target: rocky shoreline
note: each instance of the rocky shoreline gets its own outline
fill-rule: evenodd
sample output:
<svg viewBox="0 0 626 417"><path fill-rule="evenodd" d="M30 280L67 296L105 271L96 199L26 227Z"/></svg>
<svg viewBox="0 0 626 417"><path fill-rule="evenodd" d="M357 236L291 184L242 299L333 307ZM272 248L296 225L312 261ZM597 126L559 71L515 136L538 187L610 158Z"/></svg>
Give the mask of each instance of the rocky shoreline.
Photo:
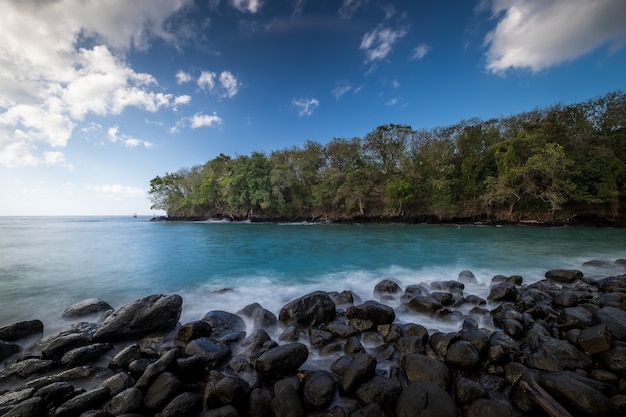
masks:
<svg viewBox="0 0 626 417"><path fill-rule="evenodd" d="M235 313L211 310L195 321L179 324L183 301L179 295L151 295L114 309L103 300L89 299L70 307L62 314L74 323L57 333L44 335L44 324L37 319L0 327L0 416L24 417L55 416L181 416L224 417L251 416L397 417L420 416L618 416L626 414L626 274L588 279L578 270L554 270L546 272L544 280L527 285L521 276L494 276L487 299L465 293L465 285L477 282L471 271L462 271L456 279L402 286L390 279L381 280L364 299L351 292L331 293L320 291L300 297L283 306L277 315L254 303ZM420 324L420 317L435 317L460 323L458 332L432 332ZM412 312L413 322L400 322L395 315L399 310ZM610 265L626 267L626 259Z"/></svg>

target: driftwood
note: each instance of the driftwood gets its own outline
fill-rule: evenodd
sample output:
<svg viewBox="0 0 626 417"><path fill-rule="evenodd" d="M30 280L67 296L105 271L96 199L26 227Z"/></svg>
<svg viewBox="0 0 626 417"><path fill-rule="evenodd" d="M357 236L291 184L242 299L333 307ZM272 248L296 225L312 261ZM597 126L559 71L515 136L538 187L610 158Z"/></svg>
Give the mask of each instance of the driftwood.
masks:
<svg viewBox="0 0 626 417"><path fill-rule="evenodd" d="M572 415L564 408L549 394L539 385L535 382L528 383L525 381L521 381L521 387L526 394L536 403L551 417L572 417Z"/></svg>

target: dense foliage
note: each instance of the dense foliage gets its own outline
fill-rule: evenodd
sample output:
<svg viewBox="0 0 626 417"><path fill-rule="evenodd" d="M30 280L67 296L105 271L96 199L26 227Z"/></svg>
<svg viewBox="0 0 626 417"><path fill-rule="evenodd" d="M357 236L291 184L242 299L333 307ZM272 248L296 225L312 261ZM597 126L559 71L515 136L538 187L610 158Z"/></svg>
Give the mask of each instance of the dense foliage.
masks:
<svg viewBox="0 0 626 417"><path fill-rule="evenodd" d="M626 198L626 92L618 91L580 103L541 108L515 115L487 120L466 120L450 126L416 130L407 125L390 124L378 127L361 138L334 138L324 145L310 140L302 146L273 151L269 154L260 152L233 157L222 154L202 165L155 177L149 185L153 208L166 211L169 217L202 218L225 216L233 218L330 220L359 218L418 219L446 220L451 219L570 219L583 212L592 212L608 219L620 218Z"/></svg>

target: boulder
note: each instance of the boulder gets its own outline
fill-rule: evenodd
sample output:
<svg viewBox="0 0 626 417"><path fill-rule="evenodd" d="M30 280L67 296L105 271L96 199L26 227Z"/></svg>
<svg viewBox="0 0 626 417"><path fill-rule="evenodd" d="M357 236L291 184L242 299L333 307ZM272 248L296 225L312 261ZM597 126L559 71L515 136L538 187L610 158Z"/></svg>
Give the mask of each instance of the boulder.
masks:
<svg viewBox="0 0 626 417"><path fill-rule="evenodd" d="M161 417L196 417L202 411L202 403L200 395L192 392L185 392L175 397L162 411L159 415Z"/></svg>
<svg viewBox="0 0 626 417"><path fill-rule="evenodd" d="M212 333L211 335L214 339L218 339L230 333L244 331L246 330L246 325L242 318L235 314L219 310L215 311L211 311L205 314L202 320L210 325L212 329Z"/></svg>
<svg viewBox="0 0 626 417"><path fill-rule="evenodd" d="M337 386L337 378L332 374L326 371L318 370L307 374L302 381L302 397L305 408L312 410L323 410L327 408L334 398Z"/></svg>
<svg viewBox="0 0 626 417"><path fill-rule="evenodd" d="M397 401L395 411L396 417L426 417L455 416L457 413L453 398L447 392L430 382L414 382L404 387Z"/></svg>
<svg viewBox="0 0 626 417"><path fill-rule="evenodd" d="M319 291L304 296L292 301L281 308L279 315L279 320L286 325L295 324L306 327L319 324L331 322L336 316L335 304L331 297L325 292Z"/></svg>
<svg viewBox="0 0 626 417"><path fill-rule="evenodd" d="M21 347L18 344L10 342L7 342L0 340L0 361L3 361L13 355L21 351Z"/></svg>
<svg viewBox="0 0 626 417"><path fill-rule="evenodd" d="M488 398L488 394L486 389L478 382L464 377L460 377L455 381L454 388L455 397L459 403L463 405L472 403L479 399L484 398Z"/></svg>
<svg viewBox="0 0 626 417"><path fill-rule="evenodd" d="M424 355L414 354L404 356L401 361L401 367L404 372L409 383L418 382L429 382L433 383L444 390L448 390L452 377L450 370L441 362Z"/></svg>
<svg viewBox="0 0 626 417"><path fill-rule="evenodd" d="M208 408L217 408L228 405L235 407L240 415L247 413L249 406L249 400L251 389L248 383L241 378L226 376L221 379L210 389L205 392L205 401Z"/></svg>
<svg viewBox="0 0 626 417"><path fill-rule="evenodd" d="M110 377L103 381L101 385L106 386L110 389L110 393L112 396L116 395L126 389L131 387L135 383L127 372L118 372Z"/></svg>
<svg viewBox="0 0 626 417"><path fill-rule="evenodd" d="M131 413L141 408L143 403L143 396L142 391L135 387L131 387L119 393L106 402L103 408L103 410L112 415L117 416Z"/></svg>
<svg viewBox="0 0 626 417"><path fill-rule="evenodd" d="M357 318L360 319L371 320L375 325L390 324L395 320L395 313L393 308L373 300L369 300L362 304L357 306L350 306L346 311L346 318L351 319Z"/></svg>
<svg viewBox="0 0 626 417"><path fill-rule="evenodd" d="M209 367L213 368L225 362L231 356L231 350L225 344L215 340L202 337L204 338L195 339L188 343L185 349L185 355L190 356L199 355L203 360L204 364Z"/></svg>
<svg viewBox="0 0 626 417"><path fill-rule="evenodd" d="M0 328L0 340L7 341L14 341L31 336L37 335L43 333L44 327L43 323L39 320L32 320L30 321L23 321L7 325Z"/></svg>
<svg viewBox="0 0 626 417"><path fill-rule="evenodd" d="M619 375L626 374L626 346L616 346L616 347L598 354L595 357L597 361L605 368Z"/></svg>
<svg viewBox="0 0 626 417"><path fill-rule="evenodd" d="M623 342L626 342L626 311L613 307L608 306L598 309L593 315L593 322L606 324L608 331L612 334L614 338Z"/></svg>
<svg viewBox="0 0 626 417"><path fill-rule="evenodd" d="M489 297L487 299L499 302L506 301L516 301L518 297L518 291L515 285L505 282L491 286Z"/></svg>
<svg viewBox="0 0 626 417"><path fill-rule="evenodd" d="M592 325L592 313L580 305L576 307L567 307L562 310L558 317L557 322L559 329L567 331L574 328L583 329Z"/></svg>
<svg viewBox="0 0 626 417"><path fill-rule="evenodd" d="M144 399L145 406L154 410L160 410L165 406L176 396L182 392L184 386L178 378L172 372L162 372L152 383L147 390Z"/></svg>
<svg viewBox="0 0 626 417"><path fill-rule="evenodd" d="M400 293L402 291L398 283L394 281L389 279L385 279L380 282L375 286L374 291L374 295L380 297L384 295L391 295L393 296Z"/></svg>
<svg viewBox="0 0 626 417"><path fill-rule="evenodd" d="M2 415L2 417L42 417L46 415L46 405L41 397L33 397L21 402L10 409L10 411Z"/></svg>
<svg viewBox="0 0 626 417"><path fill-rule="evenodd" d="M610 349L612 346L612 337L605 323L604 323L586 328L580 331L577 340L578 343L587 354L591 355L603 352Z"/></svg>
<svg viewBox="0 0 626 417"><path fill-rule="evenodd" d="M215 409L207 410L200 414L200 417L239 417L239 414L236 408L231 405L225 405L227 406L220 407Z"/></svg>
<svg viewBox="0 0 626 417"><path fill-rule="evenodd" d="M259 329L270 330L276 328L278 325L278 319L274 314L257 303L253 303L245 307L236 313L251 320L253 324L254 329Z"/></svg>
<svg viewBox="0 0 626 417"><path fill-rule="evenodd" d="M249 410L248 415L252 417L273 417L271 408L272 394L268 389L261 388L257 388L251 391L249 402Z"/></svg>
<svg viewBox="0 0 626 417"><path fill-rule="evenodd" d="M308 358L308 350L305 345L297 342L287 344L272 348L260 355L257 359L255 366L260 375L270 380L294 374L299 368Z"/></svg>
<svg viewBox="0 0 626 417"><path fill-rule="evenodd" d="M445 361L446 365L463 370L469 370L477 367L481 363L478 351L471 343L464 340L460 340L453 343L449 346L445 355Z"/></svg>
<svg viewBox="0 0 626 417"><path fill-rule="evenodd" d="M175 327L181 314L182 304L182 298L178 295L152 295L122 306L108 317L94 335L94 341L114 341L135 338L140 338L154 333L170 331Z"/></svg>
<svg viewBox="0 0 626 417"><path fill-rule="evenodd" d="M108 387L101 386L78 395L66 401L57 408L54 414L55 417L75 416L79 415L83 412L92 409L97 408L103 404L110 397L110 391Z"/></svg>
<svg viewBox="0 0 626 417"><path fill-rule="evenodd" d="M183 344L188 344L191 340L203 337L210 338L212 331L212 327L207 321L201 320L186 323L179 328L175 337L174 341Z"/></svg>
<svg viewBox="0 0 626 417"><path fill-rule="evenodd" d="M478 281L476 277L472 272L468 270L464 270L459 273L457 278L459 282L464 283L476 284Z"/></svg>
<svg viewBox="0 0 626 417"><path fill-rule="evenodd" d="M376 366L377 362L375 358L365 353L359 353L353 356L345 355L336 360L331 366L331 371L338 375L340 379L340 387L342 392L349 394L353 393L360 384L371 378L375 375Z"/></svg>
<svg viewBox="0 0 626 417"><path fill-rule="evenodd" d="M271 400L271 408L275 417L305 417L306 413L299 395L300 384L298 378L292 377L277 382L274 386L275 397Z"/></svg>
<svg viewBox="0 0 626 417"><path fill-rule="evenodd" d="M112 348L112 345L108 343L98 343L76 348L66 352L61 358L61 363L66 367L73 367L87 364L94 361L106 352Z"/></svg>
<svg viewBox="0 0 626 417"><path fill-rule="evenodd" d="M385 414L389 416L394 414L396 403L399 396L402 391L402 385L397 381L388 377L378 376L374 376L373 378L359 386L355 393L355 397L361 405L377 404Z"/></svg>
<svg viewBox="0 0 626 417"><path fill-rule="evenodd" d="M583 278L584 276L582 272L578 270L560 269L555 269L545 272L545 278L552 281L562 283L571 283L575 281Z"/></svg>
<svg viewBox="0 0 626 417"><path fill-rule="evenodd" d="M465 417L512 417L515 415L509 405L504 402L490 399L480 398L470 404L465 413Z"/></svg>
<svg viewBox="0 0 626 417"><path fill-rule="evenodd" d="M419 313L430 314L434 313L442 308L442 305L429 295L418 295L411 298L408 304L409 309Z"/></svg>
<svg viewBox="0 0 626 417"><path fill-rule="evenodd" d="M33 395L33 397L41 397L44 401L48 407L57 406L62 403L68 400L74 393L74 387L68 382L55 382L39 389Z"/></svg>
<svg viewBox="0 0 626 417"><path fill-rule="evenodd" d="M102 300L97 298L90 298L74 304L65 310L62 314L63 317L68 318L75 318L87 316L104 313L114 309L109 304Z"/></svg>
<svg viewBox="0 0 626 417"><path fill-rule="evenodd" d="M545 390L553 396L566 408L574 413L589 416L611 416L615 411L615 407L609 398L587 385L569 376L562 373L548 373L540 376L539 382Z"/></svg>

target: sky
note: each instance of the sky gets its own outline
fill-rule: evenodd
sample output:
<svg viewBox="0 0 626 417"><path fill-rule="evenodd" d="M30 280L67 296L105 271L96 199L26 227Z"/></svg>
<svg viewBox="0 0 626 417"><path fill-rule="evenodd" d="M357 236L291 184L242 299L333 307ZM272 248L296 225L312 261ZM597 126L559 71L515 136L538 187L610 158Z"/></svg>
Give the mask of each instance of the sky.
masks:
<svg viewBox="0 0 626 417"><path fill-rule="evenodd" d="M150 208L149 183L155 176L203 164L222 153L233 156L302 146L308 139L325 144L333 138L362 137L383 123L409 124L416 129L448 125L470 118L488 119L557 104L575 103L626 88L626 0L397 0L0 0L0 215L161 215Z"/></svg>

